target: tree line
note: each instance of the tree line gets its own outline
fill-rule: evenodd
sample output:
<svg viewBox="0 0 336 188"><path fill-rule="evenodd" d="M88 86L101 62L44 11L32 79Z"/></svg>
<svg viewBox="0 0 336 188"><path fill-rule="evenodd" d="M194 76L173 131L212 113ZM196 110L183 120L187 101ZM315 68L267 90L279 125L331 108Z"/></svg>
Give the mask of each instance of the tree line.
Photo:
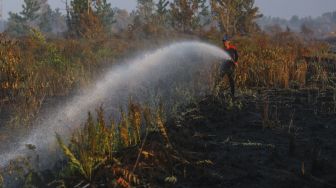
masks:
<svg viewBox="0 0 336 188"><path fill-rule="evenodd" d="M113 8L112 4L104 0L66 0L66 15L62 14L59 9L52 10L46 0L24 0L22 7L22 11L18 13L9 12L9 18L5 32L13 36L23 36L28 34L32 28L37 29L46 34L52 34L61 33L66 36L77 37L94 38L98 35L112 33L114 25L118 22L118 18L127 16L129 22L128 29L139 30L150 32L152 29L172 30L185 33L191 33L206 29L211 27L231 35L255 32L259 29L256 20L262 16L255 4L254 0L157 0L137 0L137 8L130 13L126 13L118 8ZM119 15L123 12L123 16Z"/></svg>
<svg viewBox="0 0 336 188"><path fill-rule="evenodd" d="M321 15L315 18L311 17L300 17L296 15L293 16L289 19L285 19L277 17L263 17L257 21L259 26L264 30L271 33L285 31L299 32L303 34L313 35L317 37L322 37L329 33L330 34L336 31L336 11L332 12L328 12Z"/></svg>

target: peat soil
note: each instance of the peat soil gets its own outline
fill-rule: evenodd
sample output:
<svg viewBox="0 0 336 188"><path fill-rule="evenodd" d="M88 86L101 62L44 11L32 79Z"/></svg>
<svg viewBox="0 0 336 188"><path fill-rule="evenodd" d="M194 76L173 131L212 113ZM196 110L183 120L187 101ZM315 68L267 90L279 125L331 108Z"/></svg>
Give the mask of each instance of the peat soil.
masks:
<svg viewBox="0 0 336 188"><path fill-rule="evenodd" d="M296 187L313 188L336 187L336 89L301 89L299 90L262 90L253 94L239 95L234 101L230 97L207 96L178 110L178 113L169 118L166 124L166 130L154 131L147 136L139 146L128 148L115 154L125 170L123 177L129 182L116 184L117 181L110 181L119 178L111 174L113 166L104 164L95 174L90 185L79 175L71 176L63 178L63 183L69 187L130 187L129 183L138 187L217 188L229 187L236 188L287 188ZM58 177L57 173L63 168L61 163L59 167L39 173L33 181L37 187L58 187L53 183ZM132 183L135 176L141 183Z"/></svg>
<svg viewBox="0 0 336 188"><path fill-rule="evenodd" d="M272 90L262 91L254 95L240 96L233 102L229 102L228 98L209 96L204 98L199 103L187 106L173 122L168 123L169 136L174 149L187 161L189 165L174 168L172 173L178 180L168 187L295 187L336 187L336 90L302 89L300 90ZM160 187L168 184L156 185Z"/></svg>

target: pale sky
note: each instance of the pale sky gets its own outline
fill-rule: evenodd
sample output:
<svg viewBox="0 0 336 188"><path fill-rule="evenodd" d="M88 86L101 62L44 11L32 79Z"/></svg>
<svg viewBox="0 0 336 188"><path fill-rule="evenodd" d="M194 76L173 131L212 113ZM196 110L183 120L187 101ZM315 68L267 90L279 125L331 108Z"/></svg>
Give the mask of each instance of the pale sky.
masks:
<svg viewBox="0 0 336 188"><path fill-rule="evenodd" d="M336 11L336 0L255 0L256 4L260 9L262 13L266 16L275 16L285 18L289 18L294 15L297 15L301 17L305 16L309 16L316 17L326 12ZM8 19L8 11L16 12L20 11L23 0L3 0L3 7L4 17ZM113 7L118 7L124 9L131 10L135 8L136 4L136 0L107 0L111 2ZM57 7L64 11L65 7L65 0L49 0L49 2L53 8Z"/></svg>

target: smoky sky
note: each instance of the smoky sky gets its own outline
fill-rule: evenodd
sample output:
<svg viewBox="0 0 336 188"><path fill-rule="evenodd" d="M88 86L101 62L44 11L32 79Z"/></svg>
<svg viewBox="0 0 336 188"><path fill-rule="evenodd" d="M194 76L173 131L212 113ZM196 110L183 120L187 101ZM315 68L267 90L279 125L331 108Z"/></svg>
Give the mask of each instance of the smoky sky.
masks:
<svg viewBox="0 0 336 188"><path fill-rule="evenodd" d="M256 4L260 9L260 12L266 16L272 16L276 17L289 18L294 15L297 15L301 17L305 16L309 16L316 17L326 12L336 11L336 0L255 0ZM16 12L20 12L23 0L3 0L3 7L4 17L8 19L8 11ZM126 9L130 11L136 7L136 0L107 0L111 3L113 7L118 7L122 9ZM53 8L60 8L63 13L65 10L65 0L49 0L49 2Z"/></svg>

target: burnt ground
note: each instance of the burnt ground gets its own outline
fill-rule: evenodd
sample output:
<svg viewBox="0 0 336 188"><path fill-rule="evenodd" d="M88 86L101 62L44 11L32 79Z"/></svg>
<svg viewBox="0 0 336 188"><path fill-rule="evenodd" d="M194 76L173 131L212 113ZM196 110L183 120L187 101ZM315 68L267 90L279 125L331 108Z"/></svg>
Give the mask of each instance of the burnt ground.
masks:
<svg viewBox="0 0 336 188"><path fill-rule="evenodd" d="M241 188L267 188L271 187L282 188L300 187L311 188L336 187L336 89L302 89L300 90L260 90L260 92L240 95L233 101L228 97L207 96L179 109L177 113L169 118L166 125L168 136L168 140L161 131L151 132L145 140L138 146L127 148L115 154L125 169L123 177L136 187L167 187L188 188L203 187L220 188L224 187ZM97 170L91 183L87 183L80 175L65 176L62 182L69 187L130 187L128 183L122 183L116 184L118 178L110 173L117 168L110 165L104 165ZM58 171L64 167L60 167L40 173L33 182L36 182L36 187L57 187ZM132 183L134 177L138 177L138 183Z"/></svg>
<svg viewBox="0 0 336 188"><path fill-rule="evenodd" d="M308 89L304 90L274 90L264 91L254 95L238 97L233 104L219 97L209 96L201 100L199 104L190 105L183 110L175 121L169 125L169 133L172 144L175 150L188 161L189 165L177 169L175 173L178 180L172 187L295 187L336 187L336 101L336 91L330 90Z"/></svg>

